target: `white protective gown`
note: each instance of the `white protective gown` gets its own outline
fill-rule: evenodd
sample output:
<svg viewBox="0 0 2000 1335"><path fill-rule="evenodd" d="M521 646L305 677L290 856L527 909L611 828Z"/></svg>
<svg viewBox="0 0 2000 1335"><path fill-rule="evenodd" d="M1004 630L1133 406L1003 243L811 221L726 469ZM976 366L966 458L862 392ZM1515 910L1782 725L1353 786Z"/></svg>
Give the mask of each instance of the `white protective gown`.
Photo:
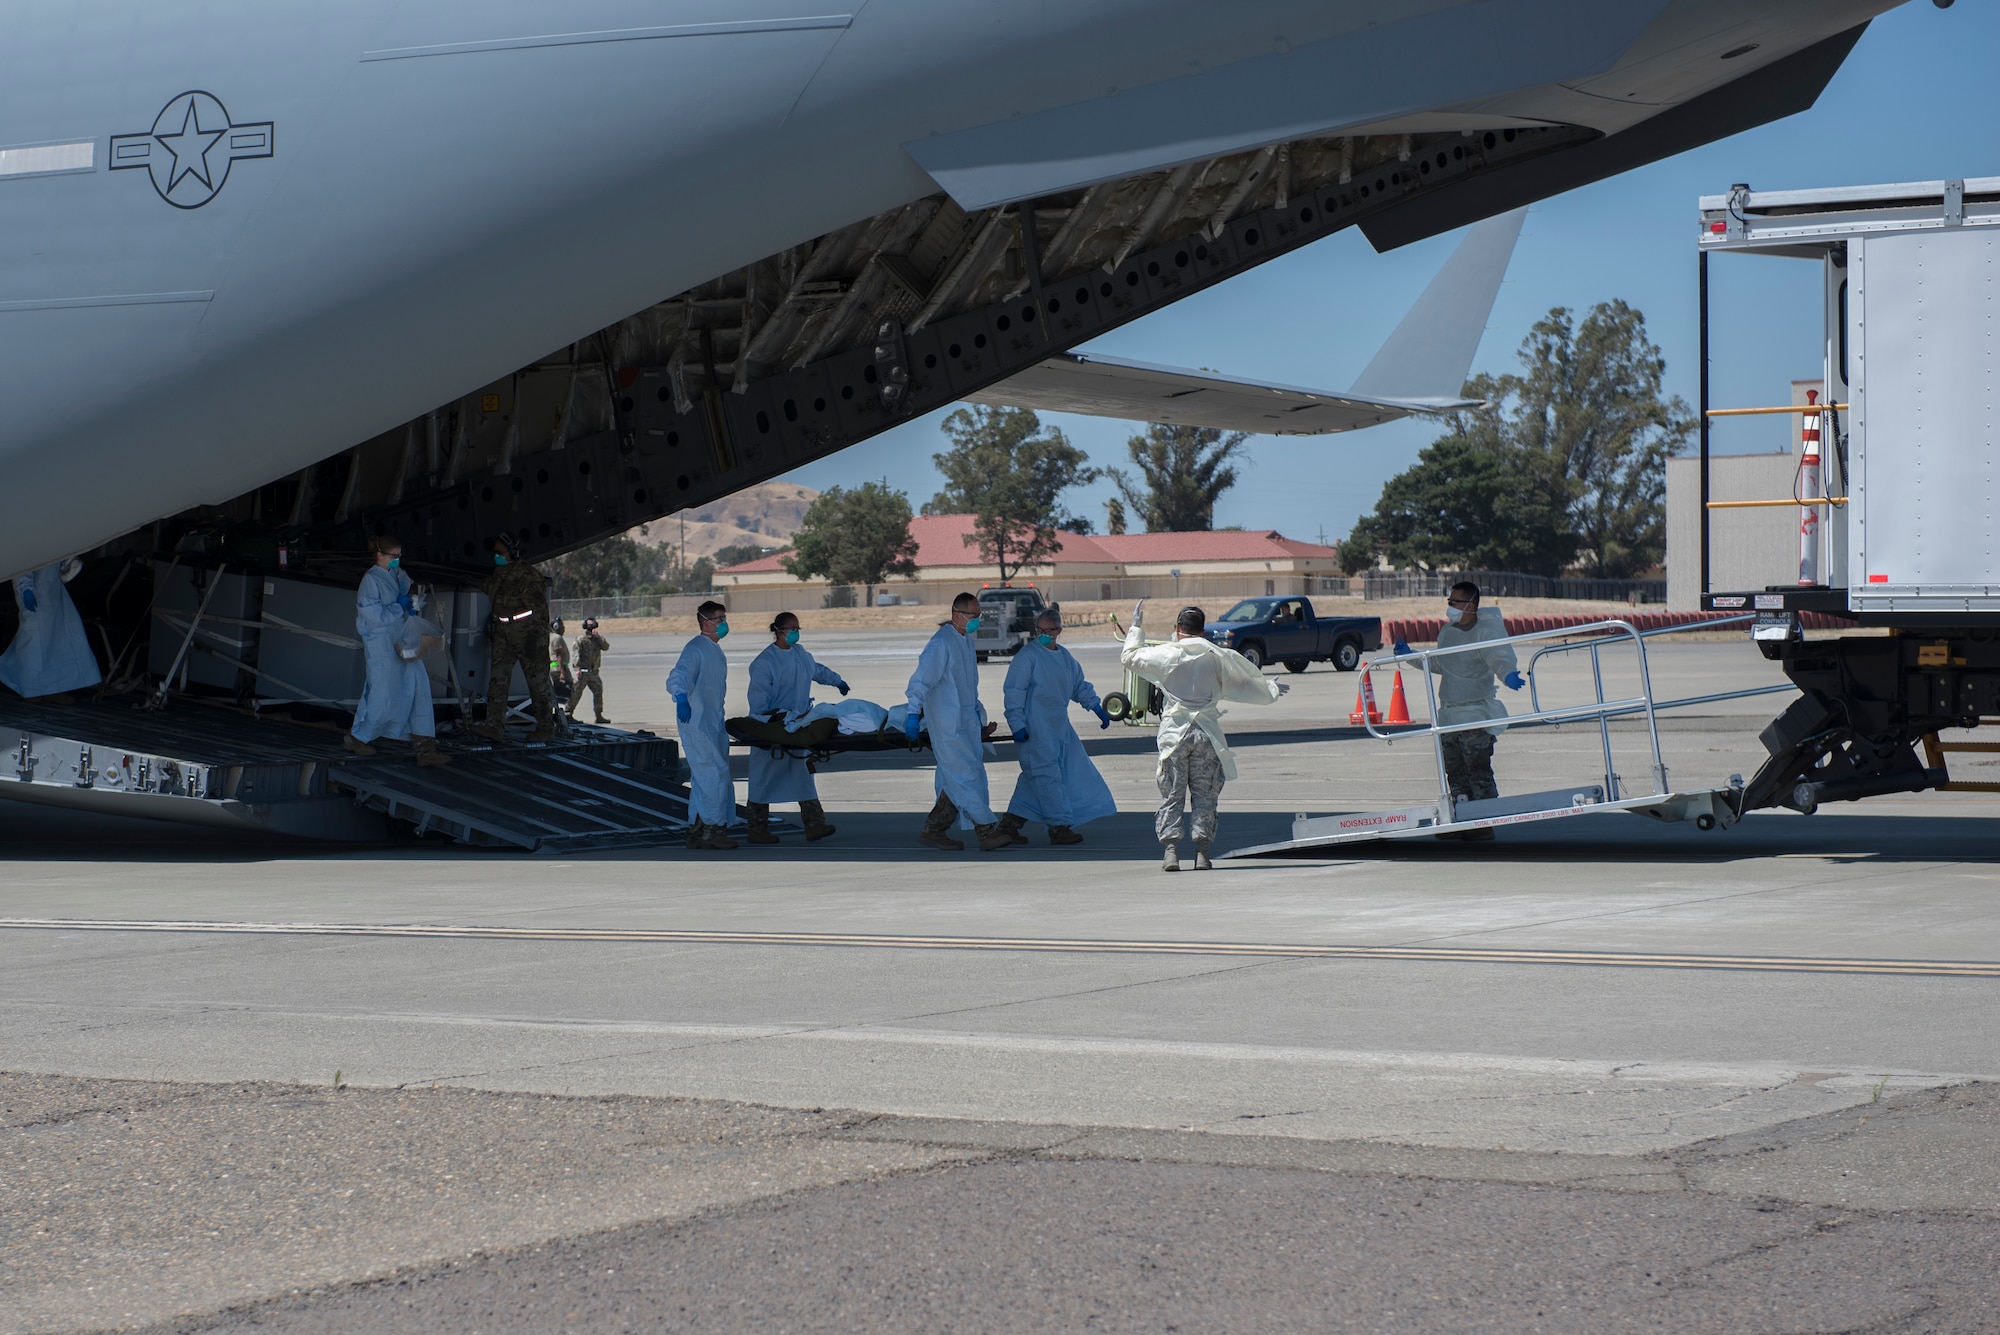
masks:
<svg viewBox="0 0 2000 1335"><path fill-rule="evenodd" d="M365 682L351 731L356 739L366 743L384 736L398 740L436 735L430 676L422 660L403 659L396 648L404 637L409 616L397 599L410 591L411 581L405 572L374 566L365 573L357 591L356 629L361 638L365 657Z"/></svg>
<svg viewBox="0 0 2000 1335"><path fill-rule="evenodd" d="M1430 660L1431 671L1439 677L1437 721L1445 725L1506 718L1508 712L1497 696L1496 680L1517 669L1518 660L1511 645L1501 645L1483 650L1470 650ZM1440 648L1507 638L1507 633L1499 607L1481 607L1470 631L1448 623L1440 629L1437 641ZM1504 723L1486 730L1496 737L1506 730Z"/></svg>
<svg viewBox="0 0 2000 1335"><path fill-rule="evenodd" d="M766 647L751 663L748 698L749 713L759 719L775 712L791 716L811 709L811 685L839 686L840 675L819 664L808 651L796 645L783 647L773 644ZM818 800L815 781L806 760L765 749L752 750L748 766L748 801L766 805Z"/></svg>
<svg viewBox="0 0 2000 1335"><path fill-rule="evenodd" d="M925 646L905 692L908 709L921 713L936 762L934 791L949 796L960 813L960 828L992 824L998 819L991 809L982 733L987 718L978 697L978 670L976 653L971 639L946 622Z"/></svg>
<svg viewBox="0 0 2000 1335"><path fill-rule="evenodd" d="M1100 706L1100 699L1073 655L1059 644L1048 648L1032 641L1014 656L1005 679L1004 709L1008 726L1017 738L1025 729L1029 741L1015 744L1022 771L1007 809L1014 814L1052 826L1077 826L1116 812L1116 805L1110 790L1086 752L1069 718L1071 701L1093 711Z"/></svg>
<svg viewBox="0 0 2000 1335"><path fill-rule="evenodd" d="M690 813L712 826L727 827L735 813L725 709L728 662L719 644L705 636L697 636L688 642L665 682L669 695L687 695L692 718L678 725L680 744L690 769Z"/></svg>
<svg viewBox="0 0 2000 1335"><path fill-rule="evenodd" d="M1236 703L1271 704L1280 697L1278 685L1235 651L1200 638L1172 640L1150 646L1145 644L1142 627L1134 623L1121 649L1121 663L1129 670L1162 689L1166 696L1157 740L1161 759L1173 754L1193 729L1199 729L1212 743L1226 780L1235 780L1238 772L1221 724L1220 705L1225 700Z"/></svg>
<svg viewBox="0 0 2000 1335"><path fill-rule="evenodd" d="M96 686L102 679L98 664L90 649L85 627L66 589L60 565L52 564L12 581L20 626L4 654L0 654L0 682L24 697L33 698ZM36 610L28 610L26 592L31 587ZM80 563L69 572L73 578Z"/></svg>

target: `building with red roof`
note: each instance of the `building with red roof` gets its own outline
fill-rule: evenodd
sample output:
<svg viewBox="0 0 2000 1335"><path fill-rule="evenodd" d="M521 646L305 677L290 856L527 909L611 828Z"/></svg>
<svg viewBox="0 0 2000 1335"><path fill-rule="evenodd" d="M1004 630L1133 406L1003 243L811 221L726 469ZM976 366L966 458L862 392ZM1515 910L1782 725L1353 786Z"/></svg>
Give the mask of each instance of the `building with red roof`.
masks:
<svg viewBox="0 0 2000 1335"><path fill-rule="evenodd" d="M1057 601L1179 596L1211 598L1322 592L1333 579L1345 590L1337 547L1298 541L1269 529L1100 535L1062 534L1060 549L1046 560L1021 570L1010 582L1036 585ZM970 514L918 516L911 523L919 571L914 580L894 579L875 588L880 594L923 603L941 601L955 591L999 583L997 566L980 557ZM741 610L773 610L806 602L802 595L826 593L825 580L800 581L784 569L782 552L715 571L715 585Z"/></svg>

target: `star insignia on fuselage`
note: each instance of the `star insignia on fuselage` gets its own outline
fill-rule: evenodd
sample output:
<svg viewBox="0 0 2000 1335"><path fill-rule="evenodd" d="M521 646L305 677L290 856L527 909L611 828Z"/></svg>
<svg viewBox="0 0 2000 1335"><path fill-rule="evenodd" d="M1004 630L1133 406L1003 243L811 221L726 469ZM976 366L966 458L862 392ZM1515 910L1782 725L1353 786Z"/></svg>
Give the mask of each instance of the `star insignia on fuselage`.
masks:
<svg viewBox="0 0 2000 1335"><path fill-rule="evenodd" d="M207 162L207 155L228 131L226 120L223 129L208 130L201 126L199 118L199 102L187 97L183 122L179 130L171 134L154 133L153 139L170 153L174 159L167 191L168 195L187 175L194 175L212 195L215 186Z"/></svg>
<svg viewBox="0 0 2000 1335"><path fill-rule="evenodd" d="M147 169L160 197L177 208L192 209L205 205L221 191L235 160L274 156L274 127L271 122L235 124L217 97L198 90L178 94L162 108L149 132L113 136L110 141L109 170Z"/></svg>

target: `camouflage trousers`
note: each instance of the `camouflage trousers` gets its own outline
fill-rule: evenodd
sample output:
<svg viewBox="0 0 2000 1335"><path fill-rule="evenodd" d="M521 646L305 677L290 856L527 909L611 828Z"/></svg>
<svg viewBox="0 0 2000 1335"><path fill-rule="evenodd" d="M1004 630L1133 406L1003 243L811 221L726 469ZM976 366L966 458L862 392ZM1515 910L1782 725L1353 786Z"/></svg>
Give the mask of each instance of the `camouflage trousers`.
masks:
<svg viewBox="0 0 2000 1335"><path fill-rule="evenodd" d="M513 666L519 662L526 680L533 714L538 724L552 725L554 715L553 692L549 671L548 630L536 620L528 619L520 622L496 624L490 638L489 674L486 718L488 722L500 722L506 715Z"/></svg>
<svg viewBox="0 0 2000 1335"><path fill-rule="evenodd" d="M1499 794L1492 766L1492 758L1497 738L1484 728L1446 734L1440 738L1448 785L1453 794L1476 800L1496 798Z"/></svg>
<svg viewBox="0 0 2000 1335"><path fill-rule="evenodd" d="M589 691L592 697L595 718L604 718L603 686L599 671L585 669L577 672L568 702L568 715L574 718L582 704L585 691Z"/></svg>
<svg viewBox="0 0 2000 1335"><path fill-rule="evenodd" d="M1198 842L1212 841L1217 827L1219 801L1225 782L1220 761L1209 738L1198 730L1192 730L1174 751L1161 757L1156 777L1161 799L1156 818L1156 835L1162 844L1176 843L1181 838L1183 806L1192 805L1192 838Z"/></svg>

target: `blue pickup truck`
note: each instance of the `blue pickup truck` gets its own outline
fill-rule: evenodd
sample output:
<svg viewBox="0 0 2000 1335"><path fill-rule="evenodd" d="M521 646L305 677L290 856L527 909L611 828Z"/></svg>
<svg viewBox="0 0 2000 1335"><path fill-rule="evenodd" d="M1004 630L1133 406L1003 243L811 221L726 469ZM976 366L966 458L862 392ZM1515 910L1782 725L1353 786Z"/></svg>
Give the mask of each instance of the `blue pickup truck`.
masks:
<svg viewBox="0 0 2000 1335"><path fill-rule="evenodd" d="M1281 596L1244 599L1207 626L1209 640L1237 651L1254 664L1281 663L1291 673L1303 673L1311 662L1326 661L1342 672L1355 671L1364 653L1382 648L1381 621L1375 617L1316 617L1311 601L1303 597Z"/></svg>

